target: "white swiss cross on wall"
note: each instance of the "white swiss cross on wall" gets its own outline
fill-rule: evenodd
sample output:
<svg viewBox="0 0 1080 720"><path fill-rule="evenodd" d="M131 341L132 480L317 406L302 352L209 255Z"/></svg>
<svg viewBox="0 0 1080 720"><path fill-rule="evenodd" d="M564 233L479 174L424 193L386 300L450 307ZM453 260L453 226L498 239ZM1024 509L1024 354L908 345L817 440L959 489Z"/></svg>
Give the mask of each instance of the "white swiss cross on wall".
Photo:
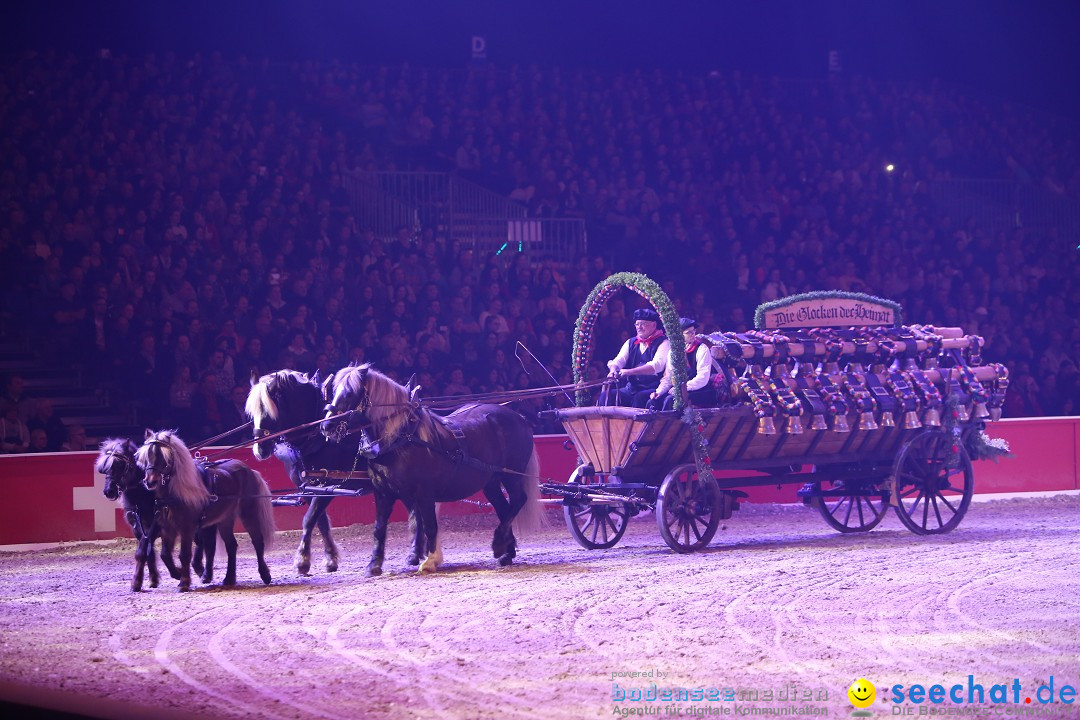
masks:
<svg viewBox="0 0 1080 720"><path fill-rule="evenodd" d="M108 500L103 493L105 476L95 470L93 474L93 487L76 487L72 489L74 510L92 510L94 514L94 532L114 532L116 528L116 514L117 506L116 502Z"/></svg>

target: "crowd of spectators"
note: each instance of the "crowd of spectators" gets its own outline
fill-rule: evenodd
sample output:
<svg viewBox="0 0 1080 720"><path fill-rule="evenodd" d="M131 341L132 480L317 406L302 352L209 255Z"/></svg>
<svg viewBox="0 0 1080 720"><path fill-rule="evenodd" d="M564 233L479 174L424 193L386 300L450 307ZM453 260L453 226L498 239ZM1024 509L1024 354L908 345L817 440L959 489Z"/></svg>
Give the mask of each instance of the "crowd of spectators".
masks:
<svg viewBox="0 0 1080 720"><path fill-rule="evenodd" d="M88 380L137 412L141 423L172 426L197 439L240 425L249 376L287 367L326 372L353 361L370 361L402 382L414 373L429 397L569 383L574 319L593 285L612 271L640 270L660 281L683 314L698 318L702 331L746 329L757 303L795 292L832 288L863 291L900 301L908 321L960 327L987 337L986 359L1007 363L1014 374L1006 411L1011 416L1080 413L1077 250L1053 228L1023 228L991 236L975 219L950 217L931 200L931 183L952 177L999 177L1034 184L1063 197L1080 198L1079 144L1070 125L938 86L885 85L846 76L819 83L786 82L739 75L479 67L457 71L310 63L277 64L216 56L78 57L41 53L0 65L0 332L8 338L31 337L44 355L83 366ZM403 228L391 237L377 237L351 207L345 179L350 171L420 169L448 169L527 205L532 214L584 218L590 253L567 262L513 255L485 257L433 227ZM593 376L632 330L633 296L611 300L599 325ZM30 408L5 399L2 421L26 424L25 450L33 441ZM32 411L39 425L50 423L48 407Z"/></svg>

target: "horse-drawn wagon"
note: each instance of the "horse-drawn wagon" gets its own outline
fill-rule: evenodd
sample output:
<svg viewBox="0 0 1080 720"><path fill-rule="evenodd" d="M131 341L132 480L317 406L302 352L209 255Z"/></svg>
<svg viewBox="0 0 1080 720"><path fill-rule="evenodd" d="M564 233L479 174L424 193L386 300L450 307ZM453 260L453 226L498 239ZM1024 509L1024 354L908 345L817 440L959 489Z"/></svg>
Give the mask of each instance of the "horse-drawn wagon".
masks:
<svg viewBox="0 0 1080 720"><path fill-rule="evenodd" d="M674 551L687 552L704 548L746 495L737 488L798 482L800 498L818 509L827 524L842 532L868 531L877 525L891 506L907 529L919 534L945 533L957 527L968 508L974 487L972 460L1000 451L982 432L986 421L999 418L1009 375L1003 365L981 363L982 339L956 329L901 324L897 304L855 293L818 293L787 298L758 308L754 332L722 332L698 338L711 347L720 407L685 407L685 393L676 396L675 411L589 405L589 396L579 392L578 407L549 411L563 425L581 460L567 483L546 483L542 489L562 503L570 534L588 549L611 548L621 539L631 515L654 509L661 536ZM659 287L642 275L617 275L598 285L581 311L575 341L575 373L580 379L591 357L591 333L602 303L623 285L653 302L669 331L672 358L681 357L684 348L673 307ZM676 362L675 388L686 388Z"/></svg>

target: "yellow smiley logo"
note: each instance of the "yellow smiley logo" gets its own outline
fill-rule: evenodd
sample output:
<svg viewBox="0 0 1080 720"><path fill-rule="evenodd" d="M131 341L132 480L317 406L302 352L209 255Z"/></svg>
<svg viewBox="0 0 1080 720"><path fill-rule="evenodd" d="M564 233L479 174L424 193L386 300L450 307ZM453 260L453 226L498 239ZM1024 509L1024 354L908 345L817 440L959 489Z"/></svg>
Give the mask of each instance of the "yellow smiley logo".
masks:
<svg viewBox="0 0 1080 720"><path fill-rule="evenodd" d="M848 697L853 706L857 708L866 708L873 704L876 698L876 690L873 684L863 678L859 678L848 688Z"/></svg>

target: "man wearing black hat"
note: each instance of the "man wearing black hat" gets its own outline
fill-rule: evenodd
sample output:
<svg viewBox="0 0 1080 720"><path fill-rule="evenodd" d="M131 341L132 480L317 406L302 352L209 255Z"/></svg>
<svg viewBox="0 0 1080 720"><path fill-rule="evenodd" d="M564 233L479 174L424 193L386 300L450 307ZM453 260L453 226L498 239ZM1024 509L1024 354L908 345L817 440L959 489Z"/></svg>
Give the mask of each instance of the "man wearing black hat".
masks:
<svg viewBox="0 0 1080 720"><path fill-rule="evenodd" d="M651 308L642 308L634 311L635 336L624 343L616 357L608 363L610 378L616 378L623 382L613 387L607 387L600 397L599 404L631 406L644 408L667 366L670 347L668 340L659 326L659 315Z"/></svg>
<svg viewBox="0 0 1080 720"><path fill-rule="evenodd" d="M694 319L683 317L680 322L685 344L686 387L690 404L699 407L709 407L716 404L716 390L711 382L712 368L712 361L709 348L697 341L697 323ZM673 409L674 391L672 380L672 371L675 359L670 359L667 369L656 390L652 393L648 404L649 408L668 410Z"/></svg>

